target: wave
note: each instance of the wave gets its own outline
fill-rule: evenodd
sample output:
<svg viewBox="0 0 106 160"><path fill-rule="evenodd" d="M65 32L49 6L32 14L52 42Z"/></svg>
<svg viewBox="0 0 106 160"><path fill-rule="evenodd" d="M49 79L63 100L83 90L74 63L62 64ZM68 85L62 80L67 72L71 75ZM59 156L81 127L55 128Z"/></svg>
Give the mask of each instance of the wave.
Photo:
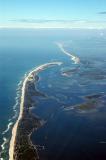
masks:
<svg viewBox="0 0 106 160"><path fill-rule="evenodd" d="M63 45L60 43L56 43L57 45L63 53L64 53L68 56L71 57L71 60L74 61L75 65L76 64L80 63L80 58L76 56L71 53L70 53L64 49Z"/></svg>
<svg viewBox="0 0 106 160"><path fill-rule="evenodd" d="M5 137L3 137L3 142L1 146L3 152L4 149L5 151L5 145L8 141L9 140Z"/></svg>
<svg viewBox="0 0 106 160"><path fill-rule="evenodd" d="M0 156L0 160L6 160L2 157L1 156L5 151L7 142L8 143L9 142L7 138L5 137L3 137L3 143L1 145L1 151Z"/></svg>
<svg viewBox="0 0 106 160"><path fill-rule="evenodd" d="M11 127L13 123L14 122L10 122L7 126L7 129L6 130L2 132L2 136L3 135L8 132Z"/></svg>
<svg viewBox="0 0 106 160"><path fill-rule="evenodd" d="M2 155L5 151L7 154L6 148L8 147L6 147L9 143L9 141L6 137L7 134L11 129L13 125L14 122L12 121L17 118L18 114L17 112L17 108L19 104L20 98L21 89L22 83L24 81L21 80L17 85L16 91L15 104L13 107L13 112L14 112L12 117L8 119L9 124L8 122L6 129L1 133L3 136L6 136L2 138L3 140L3 144L2 142L1 147L0 160L4 160L6 159L2 157Z"/></svg>

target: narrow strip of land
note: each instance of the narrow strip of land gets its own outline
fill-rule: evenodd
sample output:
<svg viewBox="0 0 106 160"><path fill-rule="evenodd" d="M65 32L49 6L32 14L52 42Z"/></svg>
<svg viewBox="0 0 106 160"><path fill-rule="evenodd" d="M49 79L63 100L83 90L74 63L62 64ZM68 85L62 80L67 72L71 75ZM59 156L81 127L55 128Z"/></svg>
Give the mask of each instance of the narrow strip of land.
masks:
<svg viewBox="0 0 106 160"><path fill-rule="evenodd" d="M63 45L60 43L56 43L58 47L59 47L61 51L71 58L72 62L73 60L75 64L81 63L80 62L80 58L71 53L70 53L64 49Z"/></svg>
<svg viewBox="0 0 106 160"><path fill-rule="evenodd" d="M20 110L19 116L13 128L12 132L12 136L10 141L9 156L9 160L13 160L17 159L15 158L14 157L15 148L17 148L16 145L17 138L17 134L19 127L20 120L21 122L24 118L25 121L24 117L25 113L29 112L28 111L26 112L28 106L26 105L29 105L27 101L26 103L25 97L26 99L26 90L28 86L29 82L31 84L35 79L38 73L43 70L51 66L57 65L61 65L63 63L59 62L50 62L52 63L47 63L40 66L31 71L26 77L23 82L22 89L21 97ZM30 118L32 121L31 117L30 115ZM28 131L28 135L29 137L29 133ZM22 121L21 123L23 123Z"/></svg>

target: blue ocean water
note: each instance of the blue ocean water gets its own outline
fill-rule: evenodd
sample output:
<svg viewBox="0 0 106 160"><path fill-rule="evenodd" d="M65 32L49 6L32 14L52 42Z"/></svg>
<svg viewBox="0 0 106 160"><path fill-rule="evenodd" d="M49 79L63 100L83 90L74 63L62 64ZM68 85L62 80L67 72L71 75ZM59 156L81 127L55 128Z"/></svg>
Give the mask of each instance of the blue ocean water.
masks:
<svg viewBox="0 0 106 160"><path fill-rule="evenodd" d="M69 107L84 102L84 100L78 96L83 96L95 93L101 93L102 91L105 96L106 90L106 44L106 30L92 30L34 30L8 29L1 29L0 32L0 143L1 147L0 149L2 158L8 159L8 155L9 141L11 137L11 133L12 127L18 117L19 109L18 96L19 98L21 92L17 93L17 89L22 86L20 86L20 81L23 80L25 74L35 67L44 63L55 61L61 61L64 63L61 67L57 67L52 69L48 69L47 71L40 73L41 81L37 84L37 88L41 91L49 95L51 99L36 99L38 103L37 107L31 111L48 122L44 126L37 131L37 133L33 133L32 137L33 143L40 145L44 145L47 149L44 151L39 151L39 153L47 159L51 158L56 159L62 158L64 159L67 154L67 160L69 159L68 155L72 154L73 159L83 155L89 159L94 159L95 155L95 152L102 150L103 151L102 155L104 156L104 150L106 146L106 128L105 124L106 120L105 118L106 114L105 109L105 98L101 100L104 101L102 109L96 112L92 112L90 117L87 112L84 116L78 112L74 110L70 111ZM63 43L65 48L79 57L81 61L80 72L78 71L74 74L67 77L61 75L62 72L70 68L75 68L79 66L72 61L71 59L60 50L56 44L58 42ZM61 143L62 139L64 144L61 148ZM91 150L90 147L92 144L93 148ZM77 157L74 156L77 151ZM63 109L65 105L66 109ZM60 139L58 138L60 134ZM47 81L47 77L49 77Z"/></svg>

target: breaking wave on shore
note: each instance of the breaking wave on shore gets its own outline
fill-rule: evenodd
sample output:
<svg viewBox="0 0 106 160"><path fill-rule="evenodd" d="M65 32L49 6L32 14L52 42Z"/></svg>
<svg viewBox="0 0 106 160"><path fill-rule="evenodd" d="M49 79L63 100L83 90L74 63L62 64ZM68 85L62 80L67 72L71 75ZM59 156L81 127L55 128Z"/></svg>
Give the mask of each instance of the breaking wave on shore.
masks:
<svg viewBox="0 0 106 160"><path fill-rule="evenodd" d="M10 140L8 137L10 136L8 135L12 133L11 132L13 125L15 121L18 116L18 114L17 110L19 106L20 100L20 96L22 84L22 82L24 78L22 78L22 80L18 83L16 91L15 104L13 107L13 116L12 117L8 119L8 123L6 129L1 133L2 137L1 151L0 154L0 160L8 160L8 147Z"/></svg>

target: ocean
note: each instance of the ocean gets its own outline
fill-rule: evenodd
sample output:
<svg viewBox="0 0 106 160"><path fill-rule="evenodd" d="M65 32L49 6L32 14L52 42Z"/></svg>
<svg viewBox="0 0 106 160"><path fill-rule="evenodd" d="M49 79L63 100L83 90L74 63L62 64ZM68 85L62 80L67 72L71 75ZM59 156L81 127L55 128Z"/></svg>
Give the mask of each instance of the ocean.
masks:
<svg viewBox="0 0 106 160"><path fill-rule="evenodd" d="M8 156L9 142L11 137L11 133L13 125L16 121L19 113L19 108L22 82L26 74L33 69L33 68L45 63L57 61L63 62L62 66L50 68L44 71L39 74L41 80L36 85L38 90L46 94L49 98L36 97L36 101L37 105L32 109L33 114L39 117L46 122L42 127L32 134L31 139L34 144L38 146L38 152L40 156L40 159L53 159L60 160L64 159L71 160L69 159L77 160L78 158L92 160L106 159L105 149L106 147L106 79L106 30L88 30L44 29L35 30L33 29L0 29L0 144L1 160L8 160ZM65 51L74 55L74 56L79 58L80 62L79 63L75 63L70 56L64 53L58 45L58 43L62 45Z"/></svg>

